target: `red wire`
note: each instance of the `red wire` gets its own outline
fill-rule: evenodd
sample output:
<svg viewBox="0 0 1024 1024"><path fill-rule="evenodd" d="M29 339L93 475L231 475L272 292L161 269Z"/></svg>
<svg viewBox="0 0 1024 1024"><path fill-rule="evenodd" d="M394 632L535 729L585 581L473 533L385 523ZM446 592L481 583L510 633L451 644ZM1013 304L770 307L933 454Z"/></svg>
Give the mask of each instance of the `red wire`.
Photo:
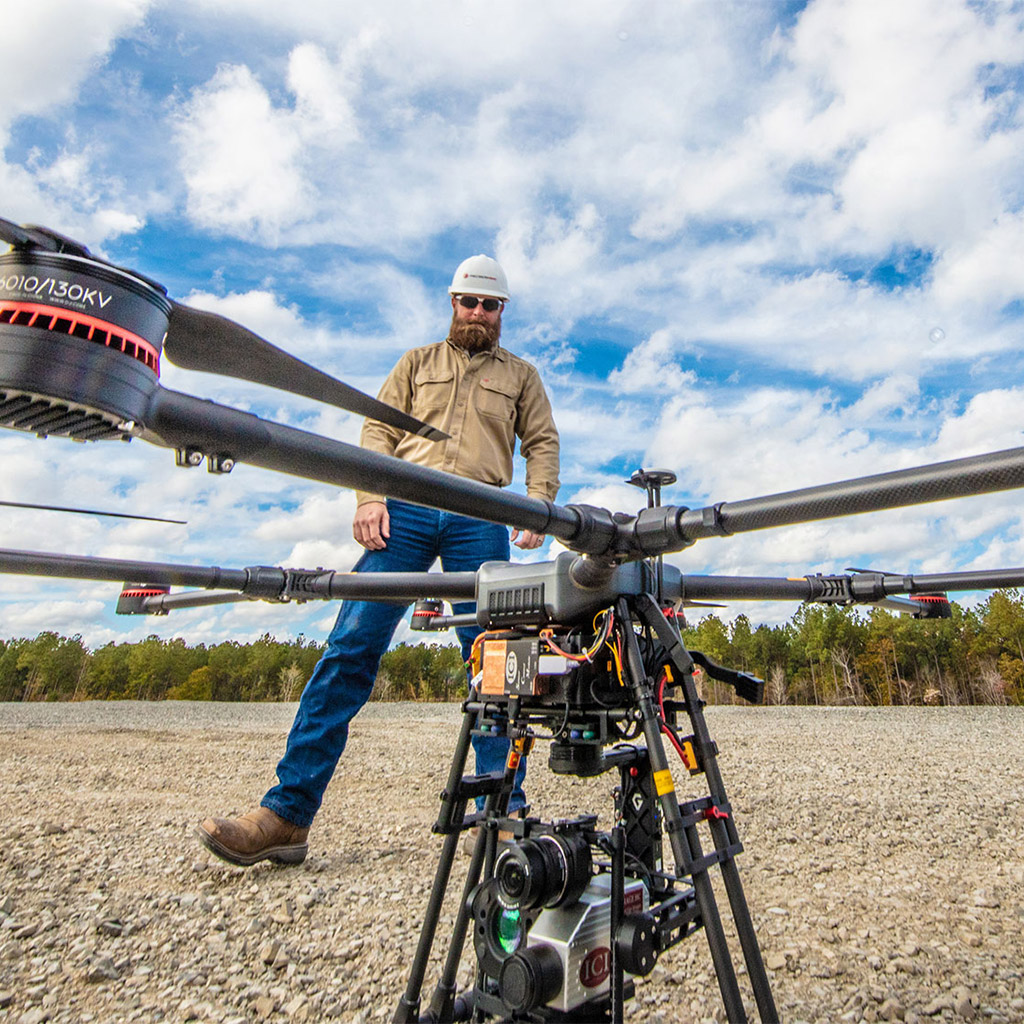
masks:
<svg viewBox="0 0 1024 1024"><path fill-rule="evenodd" d="M665 720L664 703L664 689L667 682L667 675L663 672L660 678L657 693L657 702L659 710L659 723L662 731L669 739L672 745L685 766L689 768L688 760L686 754L674 733L668 726Z"/></svg>
<svg viewBox="0 0 1024 1024"><path fill-rule="evenodd" d="M687 757L682 747L674 734L664 722L661 722L661 729L668 737L671 743L685 766L688 767Z"/></svg>

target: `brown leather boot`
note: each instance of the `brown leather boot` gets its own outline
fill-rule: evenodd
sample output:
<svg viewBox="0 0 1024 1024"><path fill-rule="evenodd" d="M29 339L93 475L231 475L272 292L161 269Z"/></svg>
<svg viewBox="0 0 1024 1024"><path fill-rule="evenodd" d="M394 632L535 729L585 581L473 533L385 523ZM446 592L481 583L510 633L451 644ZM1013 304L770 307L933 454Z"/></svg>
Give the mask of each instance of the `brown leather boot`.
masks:
<svg viewBox="0 0 1024 1024"><path fill-rule="evenodd" d="M206 818L196 829L196 836L204 846L217 856L230 863L245 867L266 859L283 864L299 864L306 858L308 828L301 828L282 818L268 808L261 807L238 818Z"/></svg>

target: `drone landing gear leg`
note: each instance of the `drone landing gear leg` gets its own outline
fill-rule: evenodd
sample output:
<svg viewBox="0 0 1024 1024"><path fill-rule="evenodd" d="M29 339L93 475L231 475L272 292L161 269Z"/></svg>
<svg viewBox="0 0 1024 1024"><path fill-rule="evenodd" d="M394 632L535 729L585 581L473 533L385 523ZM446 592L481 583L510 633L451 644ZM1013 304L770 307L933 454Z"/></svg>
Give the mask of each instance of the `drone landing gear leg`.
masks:
<svg viewBox="0 0 1024 1024"><path fill-rule="evenodd" d="M443 972L434 992L429 1009L424 1018L420 1017L420 999L423 981L460 839L467 825L465 814L468 801L478 795L487 795L482 819L488 822L504 813L512 791L518 761L510 755L504 775L463 777L478 707L472 692L466 705L446 787L441 796L442 808L433 831L446 834L407 985L392 1019L393 1024L413 1024L421 1020L440 1022L455 1020L456 975L469 923L469 894L478 881L487 853L492 855L496 833L491 830L481 835L473 852Z"/></svg>
<svg viewBox="0 0 1024 1024"><path fill-rule="evenodd" d="M653 685L645 670L638 643L630 628L625 631L626 645L626 662L636 704L639 709L657 792L661 801L665 825L676 865L676 875L690 876L707 937L729 1024L745 1024L747 1019L707 867L704 861L695 825L684 821L675 792L665 752L653 694ZM632 622L633 617L625 600L620 598L616 611L619 621Z"/></svg>
<svg viewBox="0 0 1024 1024"><path fill-rule="evenodd" d="M708 941L728 1021L744 1023L747 1019L709 873L710 866L719 863L762 1022L775 1022L778 1018L734 858L742 848L730 812L715 754L692 676L693 662L676 633L650 596L638 597L635 612L641 622L654 633L665 646L682 682L699 762L709 785L710 799L692 801L682 809L678 803L666 757L654 698L653 683L646 673L637 640L631 631L626 631L626 663L637 706L640 711L653 774L678 875L690 877ZM705 818L709 823L715 847L714 853L704 854L696 824ZM621 621L632 621L627 601L620 599L617 611Z"/></svg>
<svg viewBox="0 0 1024 1024"><path fill-rule="evenodd" d="M482 816L483 820L467 873L442 974L434 992L426 1018L429 1021L443 1022L469 1018L465 1013L456 1014L457 972L471 921L471 894L480 878L481 870L486 862L488 874L492 870L497 844L498 833L495 822L506 814L521 758L526 752L531 738L524 736L518 736L511 739L504 775L483 777L491 784Z"/></svg>
<svg viewBox="0 0 1024 1024"><path fill-rule="evenodd" d="M700 766L706 778L712 802L706 815L716 850L720 857L720 868L748 973L761 1020L766 1022L779 1020L734 855L742 849L718 764L716 747L711 739L692 673L693 661L683 645L677 631L668 621L654 602L644 595L639 601L641 615L665 646L677 670L692 728Z"/></svg>

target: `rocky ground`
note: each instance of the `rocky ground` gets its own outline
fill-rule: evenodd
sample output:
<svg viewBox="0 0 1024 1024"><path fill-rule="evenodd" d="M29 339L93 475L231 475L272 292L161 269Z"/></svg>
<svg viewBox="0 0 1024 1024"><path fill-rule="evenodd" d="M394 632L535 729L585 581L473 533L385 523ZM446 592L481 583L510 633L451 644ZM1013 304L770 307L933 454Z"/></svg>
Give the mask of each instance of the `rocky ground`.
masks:
<svg viewBox="0 0 1024 1024"><path fill-rule="evenodd" d="M295 705L126 704L0 705L0 1022L274 1022L390 1020L405 981L440 843L429 833L458 725L457 707L374 704L362 714L311 837L311 855L301 867L232 868L208 856L190 835L203 815L250 810L271 779ZM1024 1021L1024 709L719 709L707 712L746 849L738 860L780 1014L787 1021ZM722 1019L706 941L700 932L666 953L629 1005L628 1019L663 1024ZM608 819L610 776L583 782L551 776L536 756L529 785L535 811L554 816L594 810ZM675 773L681 795L699 795L683 772Z"/></svg>

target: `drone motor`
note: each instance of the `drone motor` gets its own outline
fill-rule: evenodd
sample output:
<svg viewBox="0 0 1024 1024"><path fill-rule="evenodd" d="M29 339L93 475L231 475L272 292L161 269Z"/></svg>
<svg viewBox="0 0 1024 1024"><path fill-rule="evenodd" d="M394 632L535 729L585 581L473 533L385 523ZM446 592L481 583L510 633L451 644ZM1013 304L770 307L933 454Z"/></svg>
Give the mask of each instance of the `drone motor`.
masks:
<svg viewBox="0 0 1024 1024"><path fill-rule="evenodd" d="M142 425L150 399L158 386L159 364L172 306L162 289L142 277L87 257L20 247L0 257L0 424L42 435L53 434L81 440L124 439L135 425Z"/></svg>

